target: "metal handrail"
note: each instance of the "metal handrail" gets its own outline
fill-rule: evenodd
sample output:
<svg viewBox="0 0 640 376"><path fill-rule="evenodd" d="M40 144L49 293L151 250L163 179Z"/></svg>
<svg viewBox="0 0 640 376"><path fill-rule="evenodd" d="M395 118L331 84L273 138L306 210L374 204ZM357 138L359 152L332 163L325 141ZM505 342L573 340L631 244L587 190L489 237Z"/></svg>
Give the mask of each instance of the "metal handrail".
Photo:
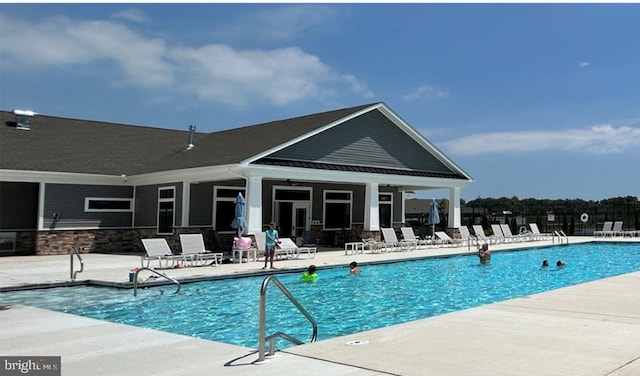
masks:
<svg viewBox="0 0 640 376"><path fill-rule="evenodd" d="M83 259L78 250L74 247L71 248L70 259L70 277L72 281L76 279L78 273L79 273L83 272L84 268L84 263ZM80 268L78 271L74 271L74 254L79 259L80 263Z"/></svg>
<svg viewBox="0 0 640 376"><path fill-rule="evenodd" d="M268 284L272 281L281 291L311 323L313 328L312 338L310 342L315 342L317 338L317 323L299 302L275 276L271 275L266 277L263 281L260 292L260 306L259 329L259 361L264 361L265 357L265 345L267 340L270 342L269 355L273 355L275 350L275 338L278 337L288 340L297 345L303 344L303 342L293 337L282 332L277 332L267 337L265 336L266 326L266 292Z"/></svg>
<svg viewBox="0 0 640 376"><path fill-rule="evenodd" d="M133 293L134 297L137 296L138 276L139 272L143 270L147 270L168 280L172 282L178 286L176 291L175 292L176 295L180 290L181 286L180 282L173 278L163 273L159 272L154 269L146 267L142 267L142 268L137 269L135 273L134 280Z"/></svg>
<svg viewBox="0 0 640 376"><path fill-rule="evenodd" d="M558 239L558 244L562 244L564 239L568 245L569 243L569 239L567 235L561 230L556 230L558 231L554 231L554 234L552 242L554 242L557 235Z"/></svg>

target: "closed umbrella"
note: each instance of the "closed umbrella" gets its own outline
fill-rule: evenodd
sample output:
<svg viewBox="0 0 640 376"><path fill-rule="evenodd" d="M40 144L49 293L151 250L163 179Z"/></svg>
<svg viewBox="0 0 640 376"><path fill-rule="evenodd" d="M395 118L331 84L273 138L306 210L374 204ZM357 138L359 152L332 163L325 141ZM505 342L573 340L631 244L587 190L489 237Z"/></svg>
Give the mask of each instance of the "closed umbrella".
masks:
<svg viewBox="0 0 640 376"><path fill-rule="evenodd" d="M440 219L436 200L432 198L432 202L430 203L428 219L430 224L432 225L432 236L434 235L435 231L435 225L439 223Z"/></svg>
<svg viewBox="0 0 640 376"><path fill-rule="evenodd" d="M238 236L240 236L248 227L244 212L245 204L245 200L241 193L239 192L237 197L235 201L235 216L230 226L238 230Z"/></svg>

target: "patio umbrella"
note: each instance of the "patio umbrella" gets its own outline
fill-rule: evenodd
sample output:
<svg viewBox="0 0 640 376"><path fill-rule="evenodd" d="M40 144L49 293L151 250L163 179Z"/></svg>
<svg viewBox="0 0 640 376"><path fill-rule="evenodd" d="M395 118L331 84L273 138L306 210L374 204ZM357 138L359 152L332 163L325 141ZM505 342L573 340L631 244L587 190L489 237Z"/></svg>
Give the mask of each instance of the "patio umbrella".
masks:
<svg viewBox="0 0 640 376"><path fill-rule="evenodd" d="M245 203L245 199L239 191L237 198L235 200L235 216L230 226L238 230L238 237L242 234L243 230L247 230L248 226L244 213Z"/></svg>
<svg viewBox="0 0 640 376"><path fill-rule="evenodd" d="M435 232L435 225L440 222L440 219L436 199L435 201L435 197L430 204L428 216L428 220L429 222L432 226L432 237Z"/></svg>

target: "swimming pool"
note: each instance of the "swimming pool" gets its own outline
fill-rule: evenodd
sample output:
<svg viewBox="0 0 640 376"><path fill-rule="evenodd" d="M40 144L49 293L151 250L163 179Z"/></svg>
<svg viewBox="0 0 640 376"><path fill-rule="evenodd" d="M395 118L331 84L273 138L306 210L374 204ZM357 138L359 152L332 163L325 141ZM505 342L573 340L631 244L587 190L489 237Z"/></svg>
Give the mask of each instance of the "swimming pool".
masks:
<svg viewBox="0 0 640 376"><path fill-rule="evenodd" d="M347 267L318 270L319 278L316 283L301 283L298 274L280 274L276 275L317 321L319 340L392 325L589 281L640 270L640 244L589 243L509 252L496 252L489 266L480 265L476 256L461 256L408 261L363 266L362 276L349 276ZM240 278L184 284L179 294L173 294L175 286L158 287L140 290L137 297L133 297L132 291L99 287L74 287L0 293L0 304L20 303L120 323L150 328L249 347L257 348L259 292L263 277ZM312 331L310 324L277 289L270 287L268 291L267 320L267 333L281 331L308 342ZM559 258L568 264L564 269L557 269L554 264ZM553 265L544 269L539 266L544 258ZM276 347L283 348L292 344L280 340Z"/></svg>

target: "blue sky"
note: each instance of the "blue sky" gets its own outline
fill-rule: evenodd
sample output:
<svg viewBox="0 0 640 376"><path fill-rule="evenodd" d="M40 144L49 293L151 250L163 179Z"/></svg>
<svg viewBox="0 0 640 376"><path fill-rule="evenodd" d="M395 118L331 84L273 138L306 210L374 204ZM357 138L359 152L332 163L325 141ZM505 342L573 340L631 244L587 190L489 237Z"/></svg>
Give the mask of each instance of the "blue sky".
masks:
<svg viewBox="0 0 640 376"><path fill-rule="evenodd" d="M595 200L619 196L640 196L640 4L425 4L305 3L256 4L5 4L0 4L0 109L25 109L48 115L187 130L190 123L200 132L209 132L379 101L383 101L473 177L475 181L461 191L462 198L490 197L579 198ZM420 192L417 197L448 197L448 191Z"/></svg>

